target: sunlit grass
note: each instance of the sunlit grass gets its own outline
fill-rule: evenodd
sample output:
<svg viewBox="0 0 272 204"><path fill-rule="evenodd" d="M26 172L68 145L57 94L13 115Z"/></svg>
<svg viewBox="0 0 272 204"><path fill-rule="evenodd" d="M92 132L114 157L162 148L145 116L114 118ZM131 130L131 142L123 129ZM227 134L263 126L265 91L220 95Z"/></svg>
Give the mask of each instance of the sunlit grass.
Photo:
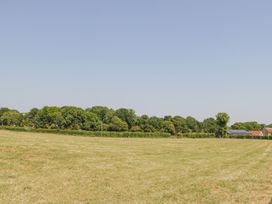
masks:
<svg viewBox="0 0 272 204"><path fill-rule="evenodd" d="M24 133L4 131L0 131L0 203L268 203L272 196L272 141L244 140L216 139L154 139L98 138L72 137L59 135L36 133Z"/></svg>

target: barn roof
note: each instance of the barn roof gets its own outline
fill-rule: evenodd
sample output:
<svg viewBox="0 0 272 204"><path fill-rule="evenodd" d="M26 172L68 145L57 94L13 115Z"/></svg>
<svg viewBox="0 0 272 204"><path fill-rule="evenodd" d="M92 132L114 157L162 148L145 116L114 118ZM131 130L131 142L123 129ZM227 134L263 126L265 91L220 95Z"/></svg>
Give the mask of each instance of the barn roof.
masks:
<svg viewBox="0 0 272 204"><path fill-rule="evenodd" d="M263 132L261 131L249 131L250 135L255 136L263 136Z"/></svg>
<svg viewBox="0 0 272 204"><path fill-rule="evenodd" d="M250 133L248 131L244 130L228 130L228 132L227 130L228 134L239 135L249 135Z"/></svg>

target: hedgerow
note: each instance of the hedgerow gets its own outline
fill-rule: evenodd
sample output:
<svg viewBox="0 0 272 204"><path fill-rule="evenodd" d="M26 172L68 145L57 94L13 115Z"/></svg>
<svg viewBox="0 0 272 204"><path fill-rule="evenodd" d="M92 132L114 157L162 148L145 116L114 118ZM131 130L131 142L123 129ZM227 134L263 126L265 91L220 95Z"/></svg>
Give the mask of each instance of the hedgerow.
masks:
<svg viewBox="0 0 272 204"><path fill-rule="evenodd" d="M271 140L272 138L271 136L260 136L246 135L229 135L228 138L239 139L260 139Z"/></svg>
<svg viewBox="0 0 272 204"><path fill-rule="evenodd" d="M135 137L142 138L164 138L169 137L172 135L170 133L154 132L150 133L146 132L122 132L102 131L94 131L74 130L70 130L50 129L42 129L30 128L20 127L4 126L0 126L0 129L5 129L5 130L29 132L44 133L50 133L66 135L82 136L95 137L118 137L137 138Z"/></svg>

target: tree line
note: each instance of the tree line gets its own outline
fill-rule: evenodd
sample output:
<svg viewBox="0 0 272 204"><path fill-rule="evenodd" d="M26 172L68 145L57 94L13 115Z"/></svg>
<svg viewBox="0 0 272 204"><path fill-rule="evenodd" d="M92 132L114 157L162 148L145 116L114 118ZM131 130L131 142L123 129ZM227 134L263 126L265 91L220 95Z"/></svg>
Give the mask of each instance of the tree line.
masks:
<svg viewBox="0 0 272 204"><path fill-rule="evenodd" d="M231 129L244 130L248 131L252 131L254 130L259 131L263 129L263 128L267 126L264 124L260 124L256 122L238 122L234 123L231 127ZM272 125L268 125L267 127L271 126Z"/></svg>
<svg viewBox="0 0 272 204"><path fill-rule="evenodd" d="M224 113L218 113L215 118L213 116L202 121L199 121L193 117L171 116L158 117L154 116L150 117L147 115L138 116L133 109L123 108L115 110L114 109L102 106L94 106L90 108L84 109L78 107L70 106L59 107L53 106L46 106L40 109L34 108L26 113L20 113L19 111L6 108L0 108L0 126L9 126L26 127L48 129L78 130L97 131L114 131L119 132L123 131L138 132L163 132L173 134L171 135L186 133L213 133L219 136L225 136L227 129L227 124L229 120L228 114Z"/></svg>

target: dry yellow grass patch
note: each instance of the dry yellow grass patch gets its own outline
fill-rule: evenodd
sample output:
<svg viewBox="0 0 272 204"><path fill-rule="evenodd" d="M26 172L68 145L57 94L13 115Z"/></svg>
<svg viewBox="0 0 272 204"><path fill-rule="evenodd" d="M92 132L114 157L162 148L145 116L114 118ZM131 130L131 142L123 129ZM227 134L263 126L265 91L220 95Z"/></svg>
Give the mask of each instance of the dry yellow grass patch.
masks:
<svg viewBox="0 0 272 204"><path fill-rule="evenodd" d="M23 133L4 131L0 131L0 203L268 203L272 196L272 141L216 139L146 139L140 138L136 139L114 138L93 138L32 133Z"/></svg>

